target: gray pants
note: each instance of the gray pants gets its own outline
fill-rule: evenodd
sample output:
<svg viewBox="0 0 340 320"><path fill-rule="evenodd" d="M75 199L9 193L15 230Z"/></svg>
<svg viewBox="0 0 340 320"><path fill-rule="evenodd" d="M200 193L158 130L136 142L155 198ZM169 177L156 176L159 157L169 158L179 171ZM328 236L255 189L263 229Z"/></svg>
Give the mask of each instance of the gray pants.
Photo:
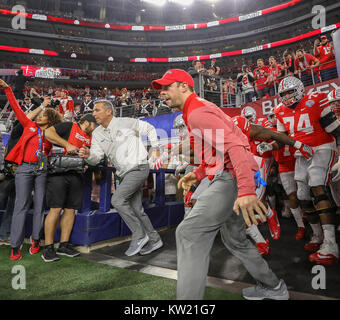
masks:
<svg viewBox="0 0 340 320"><path fill-rule="evenodd" d="M14 248L19 247L23 242L25 233L24 231L26 215L30 208L32 200L32 192L34 189L34 200L33 222L32 239L39 239L43 220L44 199L45 195L46 173L36 173L34 169L37 167L34 165L24 163L17 168L15 180L16 196L12 220L10 237L11 247Z"/></svg>
<svg viewBox="0 0 340 320"><path fill-rule="evenodd" d="M118 212L132 233L132 240L143 238L147 234L151 242L156 242L161 238L154 229L149 218L144 211L142 204L142 193L141 189L143 184L149 175L149 165L141 165L128 172L123 176L119 186L112 196L111 203Z"/></svg>
<svg viewBox="0 0 340 320"><path fill-rule="evenodd" d="M208 188L199 197L194 207L189 214L180 224L176 230L177 260L178 267L177 294L177 299L182 300L196 300L203 299L204 295L207 275L209 266L210 252L216 235L220 230L223 243L229 251L241 261L253 278L267 286L274 287L278 285L279 280L271 270L266 262L261 256L253 244L247 239L245 230L246 226L242 216L237 216L233 210L233 206L237 196L237 189L236 180L232 178L230 173L225 172L216 175Z"/></svg>

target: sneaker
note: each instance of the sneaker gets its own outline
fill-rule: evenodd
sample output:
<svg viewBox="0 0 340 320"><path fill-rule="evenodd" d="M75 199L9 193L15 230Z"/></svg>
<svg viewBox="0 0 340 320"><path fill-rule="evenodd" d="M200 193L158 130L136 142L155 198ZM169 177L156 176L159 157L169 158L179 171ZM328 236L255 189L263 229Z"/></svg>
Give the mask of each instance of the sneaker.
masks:
<svg viewBox="0 0 340 320"><path fill-rule="evenodd" d="M259 284L255 286L243 289L242 292L243 297L248 300L262 300L266 299L277 300L288 300L289 298L289 293L285 283L281 278L279 285L279 288L275 289L263 286L262 284Z"/></svg>
<svg viewBox="0 0 340 320"><path fill-rule="evenodd" d="M144 235L146 236L142 238L137 240L132 240L128 249L125 253L125 255L130 256L132 256L138 253L139 253L142 248L149 240L149 239L148 235Z"/></svg>
<svg viewBox="0 0 340 320"><path fill-rule="evenodd" d="M38 253L40 251L40 247L39 240L36 240L32 239L32 243L30 248L29 249L29 253L32 255Z"/></svg>
<svg viewBox="0 0 340 320"><path fill-rule="evenodd" d="M66 243L62 245L59 245L59 247L56 252L56 254L61 255L67 256L70 257L75 257L80 255L80 252L79 252L72 247L69 243Z"/></svg>
<svg viewBox="0 0 340 320"><path fill-rule="evenodd" d="M298 227L298 231L295 236L296 240L300 240L304 238L305 236L306 229L303 227Z"/></svg>
<svg viewBox="0 0 340 320"><path fill-rule="evenodd" d="M266 242L262 243L257 243L255 244L257 248L257 249L261 255L261 256L265 256L269 255L270 248L269 245L269 241L270 240L266 239Z"/></svg>
<svg viewBox="0 0 340 320"><path fill-rule="evenodd" d="M339 251L337 243L333 243L329 241L325 240L318 251L314 253L309 256L309 260L316 263L317 264L321 264L329 266L333 264L335 262L339 261Z"/></svg>
<svg viewBox="0 0 340 320"><path fill-rule="evenodd" d="M161 239L160 239L156 242L149 242L141 249L139 253L142 255L146 255L162 247L163 245L163 243Z"/></svg>
<svg viewBox="0 0 340 320"><path fill-rule="evenodd" d="M267 219L271 235L274 240L278 240L280 237L280 223L279 223L276 210L272 209L273 214L272 215L269 219L267 216Z"/></svg>
<svg viewBox="0 0 340 320"><path fill-rule="evenodd" d="M14 261L16 260L20 260L22 256L21 253L21 247L23 246L18 247L20 248L12 248L11 253L10 260Z"/></svg>
<svg viewBox="0 0 340 320"><path fill-rule="evenodd" d="M315 252L319 250L321 245L323 241L323 239L318 237L319 236L313 235L311 241L304 246L304 249L307 251L311 252Z"/></svg>
<svg viewBox="0 0 340 320"><path fill-rule="evenodd" d="M50 246L46 246L43 251L41 256L42 258L45 262L50 262L60 260L60 258L56 255L53 244Z"/></svg>

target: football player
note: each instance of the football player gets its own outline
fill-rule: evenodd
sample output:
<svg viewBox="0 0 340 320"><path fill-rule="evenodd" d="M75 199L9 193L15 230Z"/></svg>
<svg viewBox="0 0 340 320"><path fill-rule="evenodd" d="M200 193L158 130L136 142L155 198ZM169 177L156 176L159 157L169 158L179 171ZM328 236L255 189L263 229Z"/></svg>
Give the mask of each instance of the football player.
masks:
<svg viewBox="0 0 340 320"><path fill-rule="evenodd" d="M290 136L312 147L314 153L310 161L300 155L299 151L295 152L296 161L294 178L297 182L297 195L301 206L313 230L312 240L304 246L307 251L314 252L309 256L309 260L318 264L330 265L337 261L339 257L338 247L335 237L335 214L326 187L329 186L331 170L336 160L336 145L340 152L340 123L331 108L326 94L319 92L313 92L309 94L305 94L303 83L295 77L289 76L281 81L278 89L281 103L274 109L277 120L277 128L279 132L286 132ZM335 179L340 178L340 161L335 166L337 173Z"/></svg>

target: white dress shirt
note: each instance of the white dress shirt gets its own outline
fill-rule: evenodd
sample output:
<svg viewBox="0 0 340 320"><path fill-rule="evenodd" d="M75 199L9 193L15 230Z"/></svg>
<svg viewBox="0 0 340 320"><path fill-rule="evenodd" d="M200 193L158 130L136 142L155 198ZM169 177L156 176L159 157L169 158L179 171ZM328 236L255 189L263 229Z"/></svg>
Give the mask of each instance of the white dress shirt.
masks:
<svg viewBox="0 0 340 320"><path fill-rule="evenodd" d="M93 131L92 136L92 141L90 151L90 155L87 161L90 165L95 165L99 163L102 158L106 155L116 169L116 172L118 176L122 177L125 173L141 164L148 164L148 153L141 139L141 135L146 135L149 139L152 147L158 147L158 138L155 128L149 123L137 119L127 118L119 118L113 117L107 128L100 126Z"/></svg>

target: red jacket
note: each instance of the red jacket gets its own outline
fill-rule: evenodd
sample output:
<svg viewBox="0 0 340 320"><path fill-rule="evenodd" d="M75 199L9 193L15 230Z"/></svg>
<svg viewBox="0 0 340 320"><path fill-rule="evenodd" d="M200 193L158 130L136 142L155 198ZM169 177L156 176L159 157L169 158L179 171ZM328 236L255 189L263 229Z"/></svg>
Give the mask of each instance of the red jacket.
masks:
<svg viewBox="0 0 340 320"><path fill-rule="evenodd" d="M16 115L18 120L24 128L23 134L18 142L9 153L5 159L6 160L17 163L19 166L22 162L24 157L24 153L28 143L32 137L37 136L39 128L35 121L33 121L27 117L20 107L15 97L11 88L7 86L4 90L11 106ZM45 152L47 155L52 146L52 144L45 139Z"/></svg>
<svg viewBox="0 0 340 320"><path fill-rule="evenodd" d="M238 197L249 195L256 195L255 188L254 174L259 169L251 153L247 138L235 124L232 119L212 103L200 98L193 92L185 102L183 110L183 117L189 132L193 138L194 142L193 148L196 159L202 159L201 164L194 172L198 181L202 180L206 175L213 175L218 171L227 169L237 181L238 189Z"/></svg>

